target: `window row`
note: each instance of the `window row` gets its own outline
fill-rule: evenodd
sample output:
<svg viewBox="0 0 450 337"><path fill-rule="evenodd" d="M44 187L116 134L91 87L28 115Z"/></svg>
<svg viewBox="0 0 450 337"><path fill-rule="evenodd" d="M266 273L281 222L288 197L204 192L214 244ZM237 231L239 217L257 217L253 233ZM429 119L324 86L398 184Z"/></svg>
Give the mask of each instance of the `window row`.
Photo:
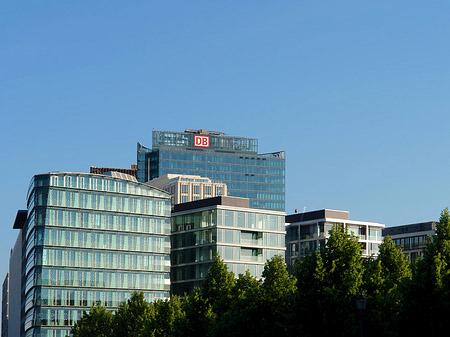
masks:
<svg viewBox="0 0 450 337"><path fill-rule="evenodd" d="M161 197L166 198L167 196L160 191L152 188L148 186L129 181L125 181L105 176L81 174L53 174L49 175L42 175L36 176L34 186L50 186L99 191L146 196L155 197Z"/></svg>
<svg viewBox="0 0 450 337"><path fill-rule="evenodd" d="M108 232L104 232L62 229L56 228L41 228L36 229L35 235L29 239L29 244L36 245L56 246L76 248L88 248L97 249L118 250L154 253L170 253L170 236L160 236L121 234Z"/></svg>
<svg viewBox="0 0 450 337"><path fill-rule="evenodd" d="M37 206L53 206L73 208L78 208L128 213L148 215L165 216L170 216L170 199L156 199L137 197L110 194L95 192L79 191L61 190L53 189L37 189Z"/></svg>
<svg viewBox="0 0 450 337"><path fill-rule="evenodd" d="M257 152L258 144L258 140L253 138L236 137L228 136L219 136L209 135L210 148L234 151ZM195 134L191 133L170 132L164 131L153 131L152 136L152 142L153 146L167 146L190 147L194 147Z"/></svg>
<svg viewBox="0 0 450 337"><path fill-rule="evenodd" d="M222 172L225 174L233 174L233 173L241 175L243 174L266 175L270 175L277 176L284 175L284 166L280 167L274 167L258 165L250 165L242 163L230 164L217 163L197 161L192 159L188 160L160 160L160 167L162 168L179 169L194 170L215 171Z"/></svg>
<svg viewBox="0 0 450 337"><path fill-rule="evenodd" d="M192 280L204 278L206 277L208 270L212 263L201 263L192 265L178 266L172 266L172 281L175 282L172 286L176 293L176 289L183 288L181 285L183 283L177 283L179 281ZM252 276L260 278L264 269L264 264L260 263L258 264L252 263L250 261L246 263L230 262L226 262L229 271L233 272L236 276L240 274L244 274L248 270ZM284 251L270 250L266 256L269 259L276 255L284 255Z"/></svg>
<svg viewBox="0 0 450 337"><path fill-rule="evenodd" d="M173 251L171 255L171 265L174 266L180 264L184 264L197 262L210 261L212 260L214 255L217 251L217 248L213 246L205 246L207 247L202 247L183 249L184 250Z"/></svg>
<svg viewBox="0 0 450 337"><path fill-rule="evenodd" d="M280 202L267 201L255 200L250 200L250 207L255 208L260 208L270 210L281 211L285 212L285 203L284 201Z"/></svg>
<svg viewBox="0 0 450 337"><path fill-rule="evenodd" d="M149 234L170 234L170 218L165 218L128 215L112 214L101 212L90 212L78 210L57 209L47 208L45 209L36 209L37 225L77 228L113 231L118 231Z"/></svg>
<svg viewBox="0 0 450 337"><path fill-rule="evenodd" d="M65 328L44 328L36 327L38 328L33 328L25 332L25 333L24 337L65 337L70 336L71 330L71 328L63 329Z"/></svg>
<svg viewBox="0 0 450 337"><path fill-rule="evenodd" d="M169 277L168 273L123 272L102 270L65 269L57 268L37 268L35 272L30 274L27 278L27 283L38 286L57 286L76 287L83 288L85 287L94 288L127 289L146 290L166 290L165 285ZM26 287L27 290L32 287Z"/></svg>
<svg viewBox="0 0 450 337"><path fill-rule="evenodd" d="M173 234L171 237L171 248L180 248L192 246L208 244L217 242L217 229L212 229L194 231L180 234Z"/></svg>
<svg viewBox="0 0 450 337"><path fill-rule="evenodd" d="M408 237L396 239L393 239L393 242L397 245L401 245L404 251L405 250L409 250L414 249L421 248L427 244L428 240L428 236L426 235L422 235L420 236Z"/></svg>
<svg viewBox="0 0 450 337"><path fill-rule="evenodd" d="M237 227L244 228L259 229L279 231L284 231L284 215L278 215L257 213L249 212L226 210L217 210L217 226Z"/></svg>
<svg viewBox="0 0 450 337"><path fill-rule="evenodd" d="M39 266L63 266L68 267L91 268L109 269L130 270L155 271L160 272L169 271L169 266L165 263L169 261L169 255L140 254L136 254L120 252L112 252L100 251L67 249L45 248L39 247L35 249L35 254L31 254L28 259L34 259L34 265Z"/></svg>
<svg viewBox="0 0 450 337"><path fill-rule="evenodd" d="M221 243L225 243L245 245L255 245L275 247L284 247L284 234L280 234L257 232L248 232L236 230L219 229L217 234L218 242Z"/></svg>
<svg viewBox="0 0 450 337"><path fill-rule="evenodd" d="M239 165L251 167L261 167L276 168L278 167L285 168L285 160L282 158L265 158L258 156L246 155L228 155L224 153L199 153L175 151L160 151L160 159L170 161L192 161L206 163L211 163L214 165L226 166L227 165Z"/></svg>
<svg viewBox="0 0 450 337"><path fill-rule="evenodd" d="M242 185L241 189L245 189L257 191L263 191L284 192L284 187L285 179L284 175L269 175L259 174L261 175L246 173L228 173L221 171L211 171L185 167L181 168L174 168L162 166L154 169L159 169L160 175L169 174L199 175L208 177L214 181L228 184L228 188L239 189L239 185ZM261 183L265 183L267 185L262 185Z"/></svg>
<svg viewBox="0 0 450 337"><path fill-rule="evenodd" d="M100 302L104 307L113 308L118 308L120 304L124 302L130 298L133 292L132 290L124 291L113 291L93 289L74 289L52 288L37 288L27 296L25 307L25 311L34 306L82 307L90 308ZM145 299L149 302L153 301L159 298L165 297L163 292L144 292Z"/></svg>
<svg viewBox="0 0 450 337"><path fill-rule="evenodd" d="M284 235L284 216L280 215L266 214L240 211L226 210L222 210L213 210L193 213L184 215L174 216L171 218L172 226L172 233L182 231L215 226L221 226L245 228L282 231Z"/></svg>
<svg viewBox="0 0 450 337"><path fill-rule="evenodd" d="M83 313L86 309L68 309L44 308L40 308L32 309L26 314L25 321L25 325L24 327L26 331L32 327L45 326L73 326L81 317ZM163 292L165 293L160 293L159 297L156 293L154 296L161 299L168 297L168 292Z"/></svg>
<svg viewBox="0 0 450 337"><path fill-rule="evenodd" d="M176 216L171 218L172 228L172 232L182 231L201 228L211 227L216 226L217 220L217 210L211 210L207 211L193 213L180 216Z"/></svg>
<svg viewBox="0 0 450 337"><path fill-rule="evenodd" d="M289 241L314 239L325 238L329 236L329 232L331 229L344 225L341 223L329 223L319 222L314 224L295 226L291 225L288 229L287 234L287 238ZM375 228L370 226L364 225L360 225L346 224L349 234L353 234L361 240L367 240L380 241L382 240L381 233L381 228ZM368 226L369 235L367 235L367 228Z"/></svg>

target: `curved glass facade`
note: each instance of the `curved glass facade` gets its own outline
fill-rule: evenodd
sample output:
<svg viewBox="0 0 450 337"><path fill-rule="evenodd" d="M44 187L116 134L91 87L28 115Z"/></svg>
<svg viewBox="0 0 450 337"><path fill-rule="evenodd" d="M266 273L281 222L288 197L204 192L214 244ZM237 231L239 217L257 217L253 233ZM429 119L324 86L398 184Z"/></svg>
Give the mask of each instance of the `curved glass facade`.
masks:
<svg viewBox="0 0 450 337"><path fill-rule="evenodd" d="M170 288L170 196L164 192L143 184L107 176L60 172L34 176L28 194L28 217L24 247L24 282L23 305L25 313L24 328L25 336L66 336L75 322L80 318L83 311L100 302L109 309L115 309L135 291L142 291L148 301L168 297Z"/></svg>
<svg viewBox="0 0 450 337"><path fill-rule="evenodd" d="M250 199L250 207L281 211L285 211L285 152L279 152L264 154L258 154L258 143L256 139L218 135L209 135L209 148L195 147L194 139L195 134L187 132L170 132L153 130L153 149L148 149L138 143L137 158L138 166L137 177L140 182L145 182L154 178L167 174L200 175L227 184L228 195Z"/></svg>

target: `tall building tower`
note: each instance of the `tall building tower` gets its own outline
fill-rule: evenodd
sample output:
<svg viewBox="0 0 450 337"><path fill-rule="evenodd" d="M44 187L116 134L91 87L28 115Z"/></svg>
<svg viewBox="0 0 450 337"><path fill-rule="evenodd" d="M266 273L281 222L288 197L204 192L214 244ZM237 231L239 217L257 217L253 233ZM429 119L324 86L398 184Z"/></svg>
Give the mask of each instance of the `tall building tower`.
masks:
<svg viewBox="0 0 450 337"><path fill-rule="evenodd" d="M168 174L197 175L225 183L228 188L228 195L250 199L250 207L281 211L285 210L285 151L263 154L258 154L258 140L253 138L233 137L220 132L204 130L187 130L183 132L162 131L152 130L152 149L147 148L138 143L137 154L137 181L144 182Z"/></svg>
<svg viewBox="0 0 450 337"><path fill-rule="evenodd" d="M57 172L37 175L31 181L27 199L27 211L19 211L24 216L16 218L14 228L20 229L18 240L11 255L10 266L10 315L8 330L15 336L41 336L64 337L69 334L71 326L80 318L83 311L100 302L109 309L115 309L135 291L142 291L147 301L170 296L170 195L163 191L135 181L122 179L118 177L79 173Z"/></svg>

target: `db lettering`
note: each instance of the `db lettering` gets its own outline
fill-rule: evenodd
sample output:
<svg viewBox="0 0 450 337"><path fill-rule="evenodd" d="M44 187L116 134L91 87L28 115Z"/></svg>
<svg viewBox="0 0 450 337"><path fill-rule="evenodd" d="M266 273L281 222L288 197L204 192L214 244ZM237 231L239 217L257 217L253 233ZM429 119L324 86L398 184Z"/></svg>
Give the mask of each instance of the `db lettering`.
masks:
<svg viewBox="0 0 450 337"><path fill-rule="evenodd" d="M194 138L194 146L197 147L209 147L209 136L205 136L195 135Z"/></svg>

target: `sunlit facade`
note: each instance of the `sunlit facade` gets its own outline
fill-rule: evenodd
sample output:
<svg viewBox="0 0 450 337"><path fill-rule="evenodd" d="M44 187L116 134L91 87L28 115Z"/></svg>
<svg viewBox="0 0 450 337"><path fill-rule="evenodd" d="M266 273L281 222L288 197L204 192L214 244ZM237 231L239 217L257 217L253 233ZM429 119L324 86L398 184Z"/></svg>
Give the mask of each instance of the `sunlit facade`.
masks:
<svg viewBox="0 0 450 337"><path fill-rule="evenodd" d="M100 302L109 309L115 309L135 291L142 291L147 301L168 297L170 288L170 196L165 192L140 183L101 175L58 172L34 176L28 192L27 219L21 226L23 237L23 274L21 299L23 314L21 326L21 336L63 337L68 334L72 325L80 318L83 311Z"/></svg>
<svg viewBox="0 0 450 337"><path fill-rule="evenodd" d="M431 240L435 234L436 230L437 222L433 221L425 222L389 227L383 229L383 237L389 235L394 243L402 248L403 253L407 256L410 261L414 261L423 256L423 251L427 244L429 239Z"/></svg>
<svg viewBox="0 0 450 337"><path fill-rule="evenodd" d="M322 245L324 245L331 229L337 226L343 226L347 229L349 234L354 234L358 239L361 245L363 256L377 256L379 247L382 242L382 231L386 226L383 224L363 221L349 220L349 211L331 210L325 209L321 210L294 214L286 216L286 262L288 266L293 266L297 260L301 258L311 251L318 251Z"/></svg>
<svg viewBox="0 0 450 337"><path fill-rule="evenodd" d="M166 191L171 194L171 198L172 206L176 204L188 202L218 196L227 196L227 184L212 181L211 179L195 175L182 175L168 174L160 177L155 178L145 184L159 188Z"/></svg>
<svg viewBox="0 0 450 337"><path fill-rule="evenodd" d="M242 274L248 269L252 276L260 278L266 261L276 255L285 256L285 247L284 212L264 210L249 208L249 199L231 197L216 197L175 205L172 215L172 249L171 260L172 270L171 279L171 293L182 296L188 294L196 287L200 286L212 264L214 255L218 253L228 267L235 275Z"/></svg>
<svg viewBox="0 0 450 337"><path fill-rule="evenodd" d="M285 210L285 151L263 154L258 154L258 140L253 138L235 137L219 132L204 130L187 130L183 132L160 131L152 130L152 149L147 148L138 143L137 154L137 175L138 181L143 182L168 174L199 175L227 185L229 196L250 198L250 207L281 211Z"/></svg>

